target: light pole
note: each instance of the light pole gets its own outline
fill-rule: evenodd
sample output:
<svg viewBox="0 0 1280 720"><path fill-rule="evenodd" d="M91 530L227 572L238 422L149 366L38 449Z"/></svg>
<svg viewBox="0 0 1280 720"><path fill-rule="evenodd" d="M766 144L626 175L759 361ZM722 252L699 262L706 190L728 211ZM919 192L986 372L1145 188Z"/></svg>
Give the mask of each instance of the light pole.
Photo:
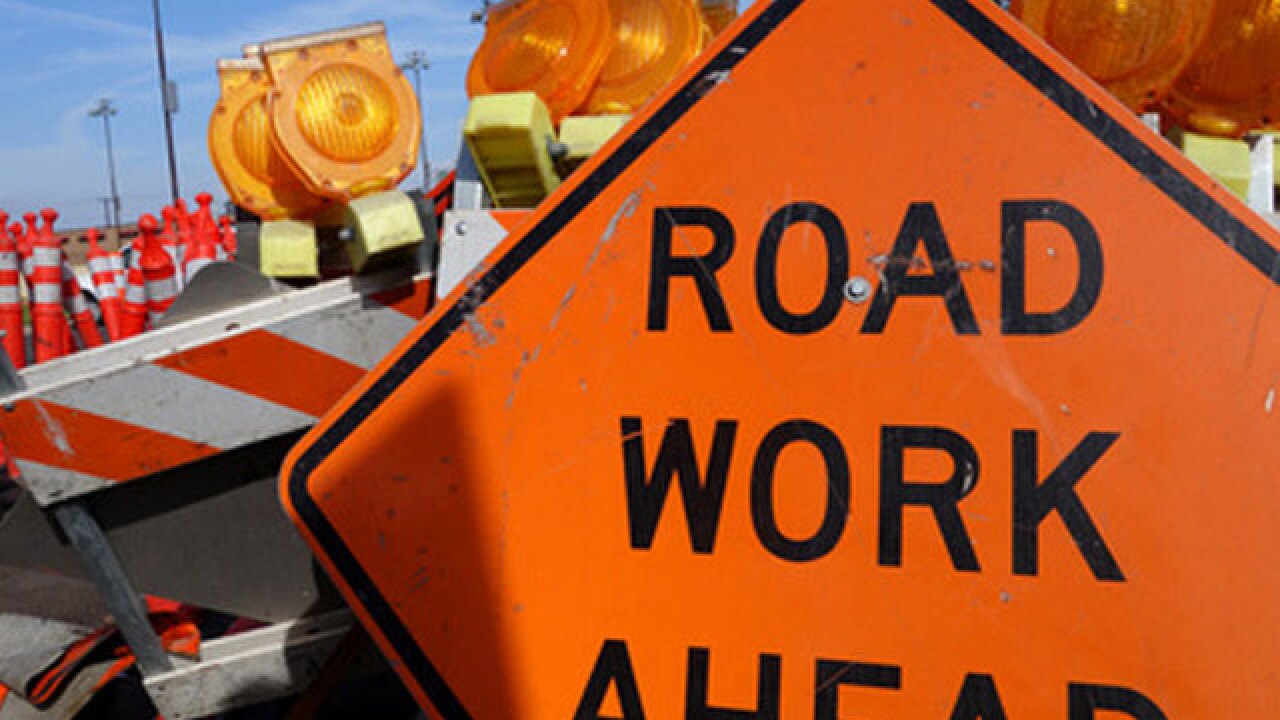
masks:
<svg viewBox="0 0 1280 720"><path fill-rule="evenodd" d="M112 199L107 197L98 198L98 200L102 205L104 216L104 227L112 227L112 214L111 209L112 203Z"/></svg>
<svg viewBox="0 0 1280 720"><path fill-rule="evenodd" d="M176 203L180 195L174 139L172 114L176 111L176 90L168 80L163 34L159 4L159 0L152 0L157 59L161 89L161 95L164 114L164 124L171 189L171 201Z"/></svg>
<svg viewBox="0 0 1280 720"><path fill-rule="evenodd" d="M116 115L118 111L113 105L111 98L100 98L96 106L89 111L89 118L102 118L103 122L106 144L106 152L109 180L110 197L113 213L113 226L118 230L120 223L121 204L117 186L112 139L110 127L110 118Z"/></svg>
<svg viewBox="0 0 1280 720"><path fill-rule="evenodd" d="M421 157L422 173L422 187L424 194L431 190L431 177L428 156L428 146L427 115L421 87L421 74L423 70L429 69L430 65L424 53L418 50L413 50L407 55L404 63L400 66L402 70L413 70L416 91L422 119Z"/></svg>

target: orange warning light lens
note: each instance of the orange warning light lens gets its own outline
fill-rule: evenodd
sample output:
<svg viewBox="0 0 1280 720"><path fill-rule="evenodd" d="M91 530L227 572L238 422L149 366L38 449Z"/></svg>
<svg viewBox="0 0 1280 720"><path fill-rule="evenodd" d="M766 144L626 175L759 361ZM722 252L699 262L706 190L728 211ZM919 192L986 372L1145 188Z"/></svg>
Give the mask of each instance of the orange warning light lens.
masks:
<svg viewBox="0 0 1280 720"><path fill-rule="evenodd" d="M272 144L269 121L266 106L266 93L246 104L238 114L233 125L232 139L236 157L250 173L259 178L279 181L284 179L280 171L288 168Z"/></svg>
<svg viewBox="0 0 1280 720"><path fill-rule="evenodd" d="M534 92L543 100L556 122L582 105L603 68L610 50L611 28L608 6L599 0L509 0L490 9L484 39L474 55L467 75L467 90L471 97L495 93Z"/></svg>
<svg viewBox="0 0 1280 720"><path fill-rule="evenodd" d="M318 70L307 79L300 90L296 106L298 126L309 144L328 157L341 162L364 162L374 158L386 150L393 137L398 118L395 100L385 82L369 71L356 65L335 65Z"/></svg>
<svg viewBox="0 0 1280 720"><path fill-rule="evenodd" d="M1258 127L1274 123L1280 83L1280 3L1275 0L1218 0L1203 43L1175 84L1169 104L1170 113L1192 130L1211 135L1238 136Z"/></svg>
<svg viewBox="0 0 1280 720"><path fill-rule="evenodd" d="M382 23L371 24L268 42L249 49L261 54L275 89L268 104L276 144L299 176L314 193L344 201L370 193L392 189L411 172L416 163L422 123L417 97L393 60Z"/></svg>
<svg viewBox="0 0 1280 720"><path fill-rule="evenodd" d="M1201 42L1214 0L1016 0L1009 9L1050 44L1135 111L1148 110L1166 94Z"/></svg>
<svg viewBox="0 0 1280 720"><path fill-rule="evenodd" d="M211 160L233 202L266 220L289 218L305 219L327 206L328 200L309 191L274 145L267 108L267 96L270 88L265 69L259 60L220 60L218 67L222 93L210 119L208 141Z"/></svg>
<svg viewBox="0 0 1280 720"><path fill-rule="evenodd" d="M706 38L702 17L696 0L608 0L613 27L613 45L598 80L585 105L587 114L627 114L633 112L671 81L674 76L702 51Z"/></svg>

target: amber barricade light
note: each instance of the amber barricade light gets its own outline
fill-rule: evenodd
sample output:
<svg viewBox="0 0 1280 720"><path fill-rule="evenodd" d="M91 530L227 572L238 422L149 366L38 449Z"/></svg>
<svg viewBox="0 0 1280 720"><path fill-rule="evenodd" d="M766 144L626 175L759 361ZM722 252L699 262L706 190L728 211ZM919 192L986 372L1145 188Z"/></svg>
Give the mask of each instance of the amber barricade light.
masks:
<svg viewBox="0 0 1280 720"><path fill-rule="evenodd" d="M1271 0L1218 0L1203 43L1175 85L1168 105L1169 114L1190 129L1204 134L1237 137L1253 129L1275 124L1278 119L1275 113L1280 85L1280 4Z"/></svg>
<svg viewBox="0 0 1280 720"><path fill-rule="evenodd" d="M1015 0L1009 10L1051 45L1135 111L1148 110L1167 94L1178 75L1191 60L1204 35L1214 0Z"/></svg>
<svg viewBox="0 0 1280 720"><path fill-rule="evenodd" d="M652 97L701 52L708 36L698 3L694 0L608 0L612 23L612 48L585 105L586 114L631 114Z"/></svg>
<svg viewBox="0 0 1280 720"><path fill-rule="evenodd" d="M414 201L394 188L414 170L421 140L422 120L417 96L393 59L384 24L378 22L275 40L245 47L246 57L259 57L266 68L271 87L266 104L275 146L309 191L336 201L342 214L327 213L319 222L345 225L351 242L345 245L355 272L405 258L425 237ZM302 260L301 231L281 240L281 248L288 242L290 261Z"/></svg>
<svg viewBox="0 0 1280 720"><path fill-rule="evenodd" d="M271 87L263 65L258 59L231 59L218 61L221 95L213 110L208 129L208 146L213 165L234 203L267 221L288 218L306 219L327 205L327 199L309 191L274 145L267 107L267 95Z"/></svg>
<svg viewBox="0 0 1280 720"><path fill-rule="evenodd" d="M534 92L546 105L556 123L580 107L589 95L609 56L613 34L608 3L603 0L508 0L489 9L484 39L474 55L467 75L467 90L471 97L503 93Z"/></svg>
<svg viewBox="0 0 1280 720"><path fill-rule="evenodd" d="M394 188L414 169L421 136L421 115L412 87L394 62L382 23L369 24L272 41L259 46L273 86L268 105L277 144L296 172L313 192L342 201Z"/></svg>

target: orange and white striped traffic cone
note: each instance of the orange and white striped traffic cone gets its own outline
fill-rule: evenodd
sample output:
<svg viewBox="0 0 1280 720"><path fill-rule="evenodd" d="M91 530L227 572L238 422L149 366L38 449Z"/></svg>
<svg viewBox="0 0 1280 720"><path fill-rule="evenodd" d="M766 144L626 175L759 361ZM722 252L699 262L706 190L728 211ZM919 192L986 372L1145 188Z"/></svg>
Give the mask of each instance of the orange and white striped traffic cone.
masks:
<svg viewBox="0 0 1280 720"><path fill-rule="evenodd" d="M8 218L7 214L0 211L0 331L4 331L3 346L15 368L22 369L26 364L25 337L21 291L21 263L16 244L5 225Z"/></svg>
<svg viewBox="0 0 1280 720"><path fill-rule="evenodd" d="M61 293L64 310L69 312L70 302L66 288L66 273L61 267L65 260L65 255L62 250L61 241L54 230L54 225L59 216L58 212L51 208L44 208L40 212L44 222L39 231L44 236L58 247L60 255L60 271L64 288ZM63 346L63 354L70 354L85 346L83 342L78 343L73 333L72 327L65 314L62 318Z"/></svg>
<svg viewBox="0 0 1280 720"><path fill-rule="evenodd" d="M234 261L238 253L238 241L235 229L229 216L224 215L219 218L220 234L220 245L228 260Z"/></svg>
<svg viewBox="0 0 1280 720"><path fill-rule="evenodd" d="M38 216L33 212L27 212L22 216L26 226L20 229L20 234L15 234L15 241L24 264L23 269L24 277L30 277L33 264L32 251L35 239L38 234Z"/></svg>
<svg viewBox="0 0 1280 720"><path fill-rule="evenodd" d="M117 283L117 274L112 266L111 257L99 244L100 234L96 228L90 228L87 232L89 247L87 254L87 263L109 339L113 342L122 338L121 327L123 308L123 300L120 288Z"/></svg>
<svg viewBox="0 0 1280 720"><path fill-rule="evenodd" d="M15 222L9 225L9 233L15 244L15 249L18 253L20 265L24 279L29 273L29 269L27 265L30 255L30 247L25 245L25 232L22 223Z"/></svg>
<svg viewBox="0 0 1280 720"><path fill-rule="evenodd" d="M180 289L183 281L182 272L188 250L188 239L179 227L176 210L172 207L167 206L162 209L162 222L157 236L161 245L170 256L174 264L175 268L179 270L178 278Z"/></svg>
<svg viewBox="0 0 1280 720"><path fill-rule="evenodd" d="M125 266L123 252L121 249L107 253L110 266L116 277L116 284L123 298L123 289L127 283L127 267Z"/></svg>
<svg viewBox="0 0 1280 720"><path fill-rule="evenodd" d="M192 218L184 198L177 198L174 203L175 217L177 222L178 236L181 242L189 242L190 235L192 230Z"/></svg>
<svg viewBox="0 0 1280 720"><path fill-rule="evenodd" d="M186 280L188 284L198 272L209 264L218 260L218 230L209 209L213 199L208 193L202 193L196 196L200 207L195 216L187 256L187 263L185 268Z"/></svg>
<svg viewBox="0 0 1280 720"><path fill-rule="evenodd" d="M75 330L82 348L98 347L102 346L102 336L84 297L84 293L72 265L63 251L63 306L76 326Z"/></svg>
<svg viewBox="0 0 1280 720"><path fill-rule="evenodd" d="M69 349L66 344L68 326L63 312L62 295L62 251L57 238L50 232L43 232L36 228L32 231L34 224L29 218L28 223L32 257L29 279L31 294L31 307L36 363L43 363L65 355Z"/></svg>
<svg viewBox="0 0 1280 720"><path fill-rule="evenodd" d="M23 220L25 224L23 239L29 248L34 242L39 230L38 226L39 216L34 212L29 212L23 213Z"/></svg>
<svg viewBox="0 0 1280 720"><path fill-rule="evenodd" d="M81 347L88 349L101 346L103 342L99 329L84 297L82 289L64 251L62 255L62 291L64 308L74 323L74 330L79 339Z"/></svg>
<svg viewBox="0 0 1280 720"><path fill-rule="evenodd" d="M133 337L147 331L148 311L144 276L138 264L138 257L136 249L132 261L125 274L126 278L124 294L123 311L121 317L121 339Z"/></svg>
<svg viewBox="0 0 1280 720"><path fill-rule="evenodd" d="M140 218L138 224L142 246L140 250L139 263L145 282L148 313L152 326L155 327L176 298L179 292L176 268L169 254L165 252L157 236L158 224L154 216L147 214Z"/></svg>
<svg viewBox="0 0 1280 720"><path fill-rule="evenodd" d="M25 230L23 224L19 222L14 222L9 227L9 233L14 242L18 255L21 280L26 289L27 302L30 303L33 296L31 291L30 274L32 270L32 261L30 247L25 241ZM25 328L24 349L29 363L34 358L33 333L30 328Z"/></svg>
<svg viewBox="0 0 1280 720"><path fill-rule="evenodd" d="M184 199L179 198L174 201L175 231L174 237L176 241L178 250L178 256L176 260L176 267L181 271L184 270L187 257L191 250L191 245L193 237L193 222ZM184 280L180 271L179 281L180 287Z"/></svg>

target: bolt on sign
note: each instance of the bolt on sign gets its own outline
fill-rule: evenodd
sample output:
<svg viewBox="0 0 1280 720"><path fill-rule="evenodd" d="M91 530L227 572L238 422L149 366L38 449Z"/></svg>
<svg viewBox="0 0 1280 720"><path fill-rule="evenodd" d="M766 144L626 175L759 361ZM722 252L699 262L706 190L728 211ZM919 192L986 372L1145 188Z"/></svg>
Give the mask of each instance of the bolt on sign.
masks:
<svg viewBox="0 0 1280 720"><path fill-rule="evenodd" d="M756 5L705 57L561 189L298 447L287 466L283 490L289 511L418 698L443 718L1102 720L1272 717L1280 700L1280 569L1270 557L1280 542L1280 407L1280 258L1276 233L992 3L962 0L777 0Z"/></svg>

